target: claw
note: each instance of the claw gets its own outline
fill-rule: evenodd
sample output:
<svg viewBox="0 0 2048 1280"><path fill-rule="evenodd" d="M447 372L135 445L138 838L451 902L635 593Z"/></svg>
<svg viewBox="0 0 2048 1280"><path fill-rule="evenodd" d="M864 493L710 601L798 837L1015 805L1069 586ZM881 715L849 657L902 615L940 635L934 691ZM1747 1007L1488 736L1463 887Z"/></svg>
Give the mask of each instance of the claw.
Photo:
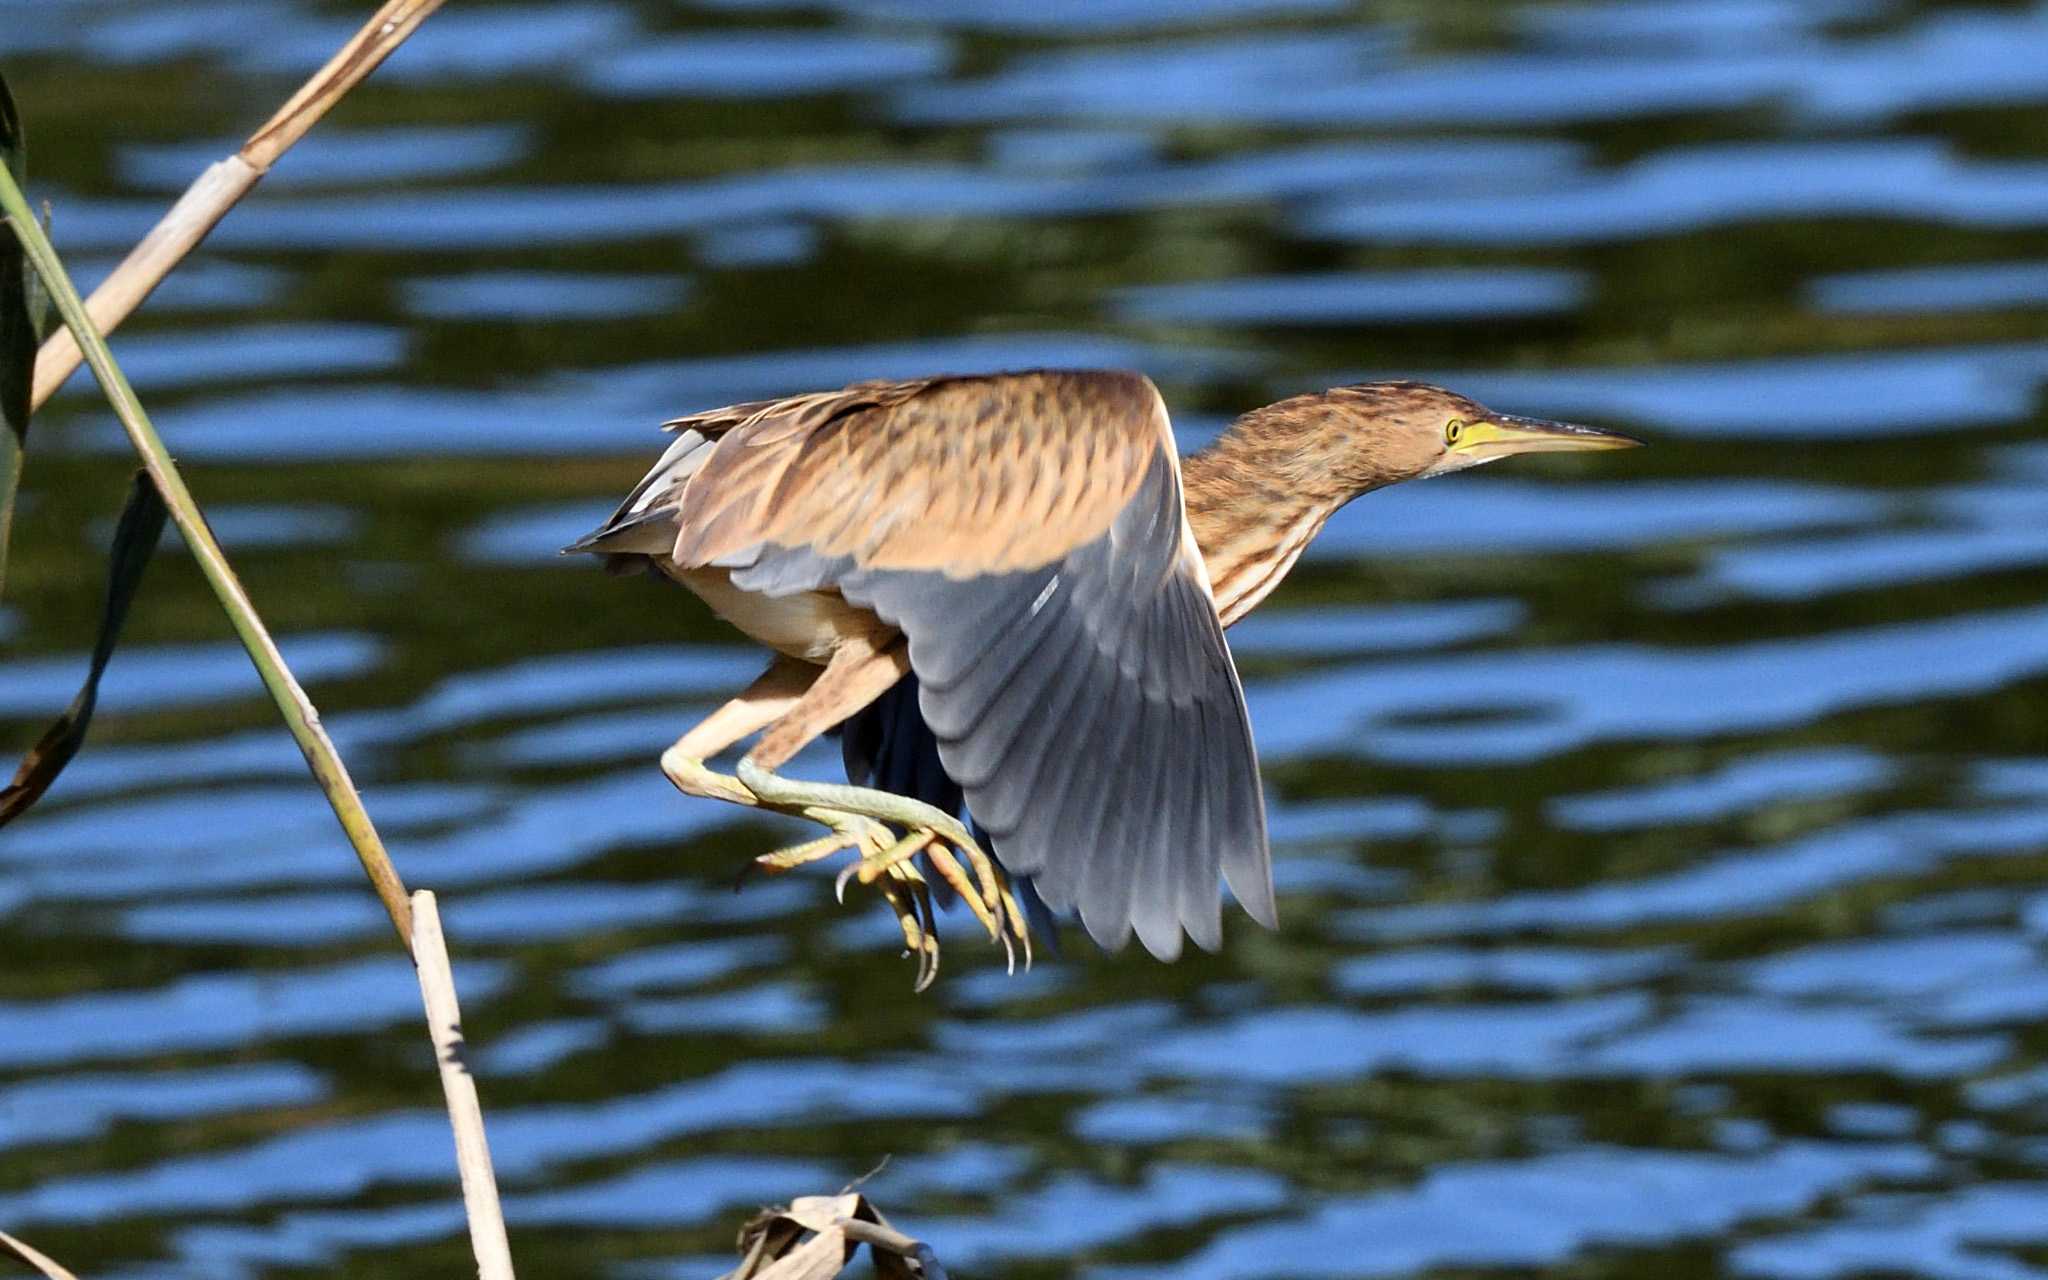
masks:
<svg viewBox="0 0 2048 1280"><path fill-rule="evenodd" d="M920 915L924 943L920 961L920 978L913 991L921 992L929 988L936 979L939 969L939 946L936 934L936 911L928 883L913 867L901 867L910 886L910 896Z"/></svg>
<svg viewBox="0 0 2048 1280"><path fill-rule="evenodd" d="M990 935L992 941L1006 940L1001 925L982 900L979 889L971 882L957 860L940 844L933 842L925 852L934 869L959 895Z"/></svg>
<svg viewBox="0 0 2048 1280"><path fill-rule="evenodd" d="M898 877L893 871L890 876L878 881L878 888L895 912L905 940L906 954L915 954L918 962L913 990L920 993L929 988L936 978L939 968L938 941L929 926L929 894L921 878ZM898 868L899 871L915 871L909 868Z"/></svg>
<svg viewBox="0 0 2048 1280"><path fill-rule="evenodd" d="M1025 969L1031 967L1033 946L1027 922L1004 875L957 817L920 801L870 788L789 780L743 757L734 778L713 773L698 759L681 757L673 747L662 763L676 785L690 793L749 804L817 822L831 828L832 835L760 857L743 869L735 889L751 871L779 874L851 847L859 851L858 859L834 878L834 897L843 904L848 886L854 883L877 887L898 919L907 950L918 955L917 991L927 990L937 976L939 965L936 913L929 880L914 861L921 852L929 858L931 874L959 893L991 938L1004 946L1007 970L1015 973L1018 941L1023 943Z"/></svg>
<svg viewBox="0 0 2048 1280"><path fill-rule="evenodd" d="M1002 897L1002 880L991 858L974 842L970 840L961 846L962 853L974 870L980 886L982 900L990 913L999 913L1003 910Z"/></svg>
<svg viewBox="0 0 2048 1280"><path fill-rule="evenodd" d="M906 889L894 879L884 881L877 887L887 903L895 913L904 938L906 955L915 953L919 958L918 982L923 983L925 975L924 950L925 938L914 907L908 898Z"/></svg>
<svg viewBox="0 0 2048 1280"><path fill-rule="evenodd" d="M1002 887L1002 904L1009 927L1022 942L1024 953L1024 967L1027 972L1031 969L1033 960L1033 946L1029 924L1011 888L1007 884Z"/></svg>

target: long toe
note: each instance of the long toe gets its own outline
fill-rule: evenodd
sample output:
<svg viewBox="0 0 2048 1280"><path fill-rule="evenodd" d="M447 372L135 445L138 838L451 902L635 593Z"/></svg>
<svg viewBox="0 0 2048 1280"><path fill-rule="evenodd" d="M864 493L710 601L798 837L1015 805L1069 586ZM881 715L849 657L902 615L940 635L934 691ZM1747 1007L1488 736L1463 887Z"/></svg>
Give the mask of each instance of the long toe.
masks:
<svg viewBox="0 0 2048 1280"><path fill-rule="evenodd" d="M974 883L960 864L941 843L933 842L926 850L926 857L941 880L951 887L989 933L992 941L1008 941L996 913L990 911L982 896L981 888Z"/></svg>

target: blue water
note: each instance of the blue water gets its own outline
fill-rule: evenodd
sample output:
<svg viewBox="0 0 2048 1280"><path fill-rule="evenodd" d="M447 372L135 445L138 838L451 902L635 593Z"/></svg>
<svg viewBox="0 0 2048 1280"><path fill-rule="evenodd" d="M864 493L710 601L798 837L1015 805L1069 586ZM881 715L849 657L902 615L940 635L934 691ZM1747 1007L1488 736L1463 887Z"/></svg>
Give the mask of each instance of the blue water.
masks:
<svg viewBox="0 0 2048 1280"><path fill-rule="evenodd" d="M1726 1276L1757 1280L2042 1280L2048 1267L2048 132L2048 5L1890 0L1626 0L1364 9L1335 0L721 0L694 6L456 0L294 152L114 342L344 753L408 883L440 892L517 1257L533 1276L712 1277L752 1208L857 1179L960 1275L1037 1277ZM761 658L685 598L554 555L636 480L677 412L864 378L1041 364L1131 365L1159 380L1190 448L1250 404L1343 380L1421 375L1516 411L1582 418L1650 439L1632 454L1535 459L1372 496L1338 515L1273 602L1232 634L1266 765L1283 929L1231 919L1221 955L1100 957L1079 937L1014 977L968 927L951 928L939 984L917 997L893 922L869 899L832 900L830 871L733 885L745 862L800 830L679 797L653 765L662 746L755 673ZM88 748L38 810L0 835L0 1221L93 1278L461 1275L468 1245L416 987L346 843L176 540L152 567ZM0 59L29 119L34 187L80 280L100 280L171 199L344 40L366 6L296 0L0 0ZM81 377L39 416L0 628L0 741L24 747L73 694L98 606L100 554L131 463L121 431Z"/></svg>

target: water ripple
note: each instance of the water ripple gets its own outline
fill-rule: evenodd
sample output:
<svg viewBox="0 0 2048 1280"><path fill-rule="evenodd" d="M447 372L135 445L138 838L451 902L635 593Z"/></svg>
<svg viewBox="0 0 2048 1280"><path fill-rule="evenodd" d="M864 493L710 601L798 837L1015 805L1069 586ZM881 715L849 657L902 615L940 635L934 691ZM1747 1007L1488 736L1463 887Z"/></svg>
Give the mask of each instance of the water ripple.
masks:
<svg viewBox="0 0 2048 1280"><path fill-rule="evenodd" d="M1307 1277L1395 1276L1436 1268L1533 1268L1563 1265L1590 1248L1654 1246L1719 1234L1746 1222L1789 1215L1871 1181L1921 1178L1933 1171L1927 1154L1907 1145L1856 1145L1798 1142L1752 1156L1594 1148L1522 1161L1447 1166L1431 1172L1414 1188L1332 1200L1297 1220L1239 1228L1177 1265L1170 1274L1192 1280L1222 1280L1285 1273ZM1337 1241L1372 1241L1369 1251L1332 1247Z"/></svg>

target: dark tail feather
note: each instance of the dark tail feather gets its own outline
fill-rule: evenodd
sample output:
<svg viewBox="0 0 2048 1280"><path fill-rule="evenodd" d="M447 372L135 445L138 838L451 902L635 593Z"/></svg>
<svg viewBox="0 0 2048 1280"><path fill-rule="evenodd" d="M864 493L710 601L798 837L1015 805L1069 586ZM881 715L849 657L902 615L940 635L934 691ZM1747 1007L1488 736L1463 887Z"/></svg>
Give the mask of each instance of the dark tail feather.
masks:
<svg viewBox="0 0 2048 1280"><path fill-rule="evenodd" d="M843 723L842 753L849 782L921 800L950 814L959 815L963 804L962 790L946 774L938 754L937 741L925 725L918 706L918 687L915 675L906 675L884 694Z"/></svg>
<svg viewBox="0 0 2048 1280"><path fill-rule="evenodd" d="M916 675L905 675L896 685L842 724L842 757L849 782L917 799L956 816L962 813L963 791L946 773L939 756L937 740L921 716ZM1028 878L1012 878L1028 923L1054 956L1058 955L1055 917ZM1000 865L1000 854L983 828L968 816L971 833ZM933 890L944 904L950 906L952 894L943 881L933 876Z"/></svg>

